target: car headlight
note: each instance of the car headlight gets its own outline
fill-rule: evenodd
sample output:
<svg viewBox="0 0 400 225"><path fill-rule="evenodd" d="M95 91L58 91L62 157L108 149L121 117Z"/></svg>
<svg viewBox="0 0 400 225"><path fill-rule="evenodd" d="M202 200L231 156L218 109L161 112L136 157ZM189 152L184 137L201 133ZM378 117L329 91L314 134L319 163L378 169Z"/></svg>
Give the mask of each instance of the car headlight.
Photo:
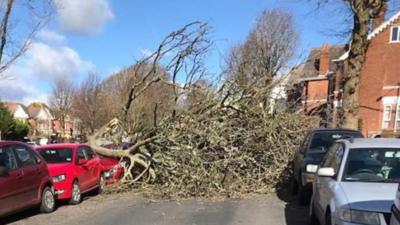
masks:
<svg viewBox="0 0 400 225"><path fill-rule="evenodd" d="M309 173L316 173L318 169L318 165L312 164L307 164L306 167L306 172Z"/></svg>
<svg viewBox="0 0 400 225"><path fill-rule="evenodd" d="M379 213L373 212L354 210L353 210L346 208L342 208L338 210L336 214L339 219L345 221L359 224L372 225L380 225Z"/></svg>
<svg viewBox="0 0 400 225"><path fill-rule="evenodd" d="M64 174L63 174L56 176L52 177L52 182L55 183L61 182L65 180L66 179L66 175Z"/></svg>

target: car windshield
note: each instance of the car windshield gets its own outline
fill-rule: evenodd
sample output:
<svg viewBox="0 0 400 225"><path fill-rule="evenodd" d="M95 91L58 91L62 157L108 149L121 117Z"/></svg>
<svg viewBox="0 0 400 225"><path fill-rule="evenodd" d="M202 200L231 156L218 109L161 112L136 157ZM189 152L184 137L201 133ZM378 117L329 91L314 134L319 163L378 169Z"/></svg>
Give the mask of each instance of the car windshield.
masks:
<svg viewBox="0 0 400 225"><path fill-rule="evenodd" d="M309 150L310 152L321 151L327 150L336 140L353 137L354 138L360 138L364 137L359 133L353 132L323 132L319 133L315 133L313 136Z"/></svg>
<svg viewBox="0 0 400 225"><path fill-rule="evenodd" d="M46 162L50 164L57 163L71 163L72 161L72 150L68 148L64 149L44 149L39 151L41 155L45 160Z"/></svg>
<svg viewBox="0 0 400 225"><path fill-rule="evenodd" d="M360 149L350 149L344 174L343 179L346 181L371 182L400 182L400 148L364 148Z"/></svg>

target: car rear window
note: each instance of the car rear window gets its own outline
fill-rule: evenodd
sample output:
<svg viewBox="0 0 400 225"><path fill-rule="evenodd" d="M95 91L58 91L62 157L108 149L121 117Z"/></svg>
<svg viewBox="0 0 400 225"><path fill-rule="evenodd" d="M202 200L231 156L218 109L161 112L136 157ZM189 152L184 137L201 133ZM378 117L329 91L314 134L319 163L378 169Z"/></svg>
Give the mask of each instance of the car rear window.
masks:
<svg viewBox="0 0 400 225"><path fill-rule="evenodd" d="M39 150L39 152L46 162L51 164L54 163L71 163L72 161L72 150L68 148L64 148L66 149L43 149Z"/></svg>
<svg viewBox="0 0 400 225"><path fill-rule="evenodd" d="M310 147L310 151L322 149L320 148L322 147L326 150L337 140L341 139L350 138L363 138L362 134L361 133L353 132L319 132L321 133L316 133L313 135Z"/></svg>

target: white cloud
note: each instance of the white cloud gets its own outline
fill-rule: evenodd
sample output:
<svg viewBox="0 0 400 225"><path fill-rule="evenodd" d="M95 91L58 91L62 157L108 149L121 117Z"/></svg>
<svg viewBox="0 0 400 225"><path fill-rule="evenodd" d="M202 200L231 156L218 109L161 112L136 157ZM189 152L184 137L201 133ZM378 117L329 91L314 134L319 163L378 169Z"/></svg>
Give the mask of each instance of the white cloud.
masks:
<svg viewBox="0 0 400 225"><path fill-rule="evenodd" d="M64 44L55 44L53 45L42 42L33 42L24 56L19 59L18 63L11 66L4 74L12 79L8 80L0 80L0 100L5 101L15 101L27 104L34 101L40 101L47 102L49 91L53 82L58 79L65 77L75 80L79 80L80 76L96 69L95 68L94 64L88 61L82 59L78 52Z"/></svg>
<svg viewBox="0 0 400 225"><path fill-rule="evenodd" d="M76 33L81 34L95 34L101 32L105 23L114 18L114 15L110 6L107 0L56 0L57 6L58 16L58 20L61 27L64 31Z"/></svg>
<svg viewBox="0 0 400 225"><path fill-rule="evenodd" d="M42 40L45 41L57 44L60 44L64 42L65 41L65 37L62 35L56 32L49 30L43 29L45 30L41 30L38 34L37 37Z"/></svg>
<svg viewBox="0 0 400 225"><path fill-rule="evenodd" d="M53 81L63 77L70 77L88 71L94 70L95 66L90 62L83 60L77 52L71 48L67 46L54 46L48 45L42 42L34 42L31 46L27 53L26 66L30 68L35 76L49 81Z"/></svg>

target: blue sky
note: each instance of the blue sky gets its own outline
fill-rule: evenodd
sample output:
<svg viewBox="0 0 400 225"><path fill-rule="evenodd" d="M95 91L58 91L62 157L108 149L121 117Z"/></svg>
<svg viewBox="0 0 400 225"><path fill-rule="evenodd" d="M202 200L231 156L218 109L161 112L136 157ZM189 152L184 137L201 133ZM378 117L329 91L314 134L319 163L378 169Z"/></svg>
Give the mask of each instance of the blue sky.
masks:
<svg viewBox="0 0 400 225"><path fill-rule="evenodd" d="M295 23L300 35L298 54L305 57L311 47L317 47L326 42L337 44L346 42L346 38L327 35L333 28L342 26L343 15L326 7L315 13L315 5L306 0L168 0L116 1L104 0L56 0L65 5L57 9L52 19L38 34L33 42L33 47L27 53L9 72L14 79L9 81L0 81L0 99L5 100L11 100L27 103L31 101L45 101L51 89L51 84L61 77L68 77L77 83L84 78L89 71L97 71L103 78L121 69L132 64L142 56L144 52L155 49L164 36L170 32L190 22L197 20L208 22L212 29L212 39L215 43L207 59L207 64L211 72L218 73L229 48L245 39L257 16L264 9L278 8L287 10L293 13Z"/></svg>

